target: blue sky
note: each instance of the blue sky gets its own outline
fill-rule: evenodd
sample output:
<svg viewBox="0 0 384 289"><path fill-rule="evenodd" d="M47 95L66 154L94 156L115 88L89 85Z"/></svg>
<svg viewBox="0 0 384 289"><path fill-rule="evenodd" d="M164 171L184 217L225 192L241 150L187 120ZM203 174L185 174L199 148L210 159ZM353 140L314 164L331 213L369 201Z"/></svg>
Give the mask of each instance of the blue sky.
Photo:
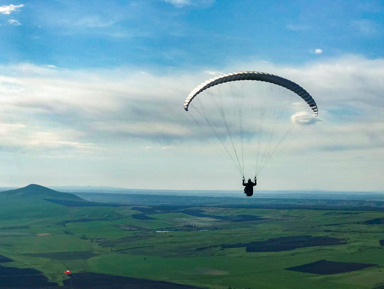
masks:
<svg viewBox="0 0 384 289"><path fill-rule="evenodd" d="M260 189L309 189L336 190L383 191L384 183L381 173L384 168L384 122L382 113L384 88L382 82L384 75L384 1L300 1L158 0L122 1L0 1L0 178L0 186L20 186L32 183L47 185L96 185L135 188L187 189L238 189L239 179L225 156L211 144L186 144L188 124L182 106L185 97L199 83L221 73L243 70L265 71L295 80L313 94L319 105L321 120L311 132L287 143L289 153L279 155L263 175ZM303 154L300 149L303 143L314 149Z"/></svg>
<svg viewBox="0 0 384 289"><path fill-rule="evenodd" d="M382 49L383 25L383 1L288 1L211 1L207 0L185 1L144 0L138 1L102 1L37 1L15 2L1 1L3 6L12 5L17 7L9 14L3 14L1 18L1 63L29 62L39 65L49 64L69 68L100 67L111 67L127 65L144 66L157 66L161 69L182 67L186 68L212 65L216 67L232 61L255 59L298 64L312 59L317 55L311 55L311 51L321 48L327 56L336 56L346 54L362 54L368 57L380 57Z"/></svg>

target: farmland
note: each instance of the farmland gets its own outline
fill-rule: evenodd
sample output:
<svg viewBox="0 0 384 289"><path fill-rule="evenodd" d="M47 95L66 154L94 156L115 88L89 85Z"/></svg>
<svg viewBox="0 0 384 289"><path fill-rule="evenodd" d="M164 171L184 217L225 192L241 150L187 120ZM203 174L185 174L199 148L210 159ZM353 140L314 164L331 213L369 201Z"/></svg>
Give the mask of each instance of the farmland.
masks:
<svg viewBox="0 0 384 289"><path fill-rule="evenodd" d="M112 204L88 202L65 198L65 202L52 201L45 198L26 198L22 196L14 197L2 198L3 207L0 214L0 277L2 281L7 280L10 289L13 285L11 276L37 275L45 288L57 287L75 288L87 280L108 280L109 284L119 283L120 288L149 288L158 282L157 288L230 288L349 288L379 288L384 285L384 249L381 242L384 238L383 223L376 221L384 217L379 202L370 210L364 205L350 210L346 206L335 209L333 201L328 210L323 204L316 207L317 200L306 202L313 207L300 208L300 204L283 206L275 199L276 207L269 201L268 208L262 208L263 201L255 205L242 205L242 200L236 205L223 204L224 200L199 204L195 197L181 197L191 198L191 202L177 204L177 198L167 198L167 204L161 203L153 196L148 196L146 204L120 202ZM71 279L62 272L68 269L72 270ZM36 270L31 272L22 270Z"/></svg>

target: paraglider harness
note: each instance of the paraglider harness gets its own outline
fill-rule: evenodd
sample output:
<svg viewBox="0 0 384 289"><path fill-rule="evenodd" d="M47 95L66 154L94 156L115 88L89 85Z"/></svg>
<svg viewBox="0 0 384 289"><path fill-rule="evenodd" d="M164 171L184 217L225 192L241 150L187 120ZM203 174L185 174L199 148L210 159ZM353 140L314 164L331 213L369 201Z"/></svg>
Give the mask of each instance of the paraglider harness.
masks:
<svg viewBox="0 0 384 289"><path fill-rule="evenodd" d="M253 195L253 187L257 185L257 179L255 175L254 179L254 182L250 181L252 180L250 179L249 178L247 183L245 183L245 179L243 175L243 179L242 183L244 187L244 193L249 197Z"/></svg>

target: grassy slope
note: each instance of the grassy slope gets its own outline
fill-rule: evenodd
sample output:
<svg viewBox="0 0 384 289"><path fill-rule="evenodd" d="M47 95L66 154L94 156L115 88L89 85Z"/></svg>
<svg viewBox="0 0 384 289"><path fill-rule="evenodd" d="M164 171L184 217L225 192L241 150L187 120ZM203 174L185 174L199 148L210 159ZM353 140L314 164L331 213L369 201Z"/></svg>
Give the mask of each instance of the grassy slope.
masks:
<svg viewBox="0 0 384 289"><path fill-rule="evenodd" d="M48 258L37 258L28 256L28 254L35 253L40 253L74 251L94 251L96 246L92 243L82 238L84 232L73 233L67 229L63 222L82 219L101 219L108 218L112 219L120 216L114 208L104 207L75 207L71 208L56 204L46 200L52 198L78 201L80 198L70 194L64 194L41 187L37 186L29 186L20 190L14 190L0 193L0 202L1 206L0 215L0 255L7 256L15 261L3 265L19 267L21 268L30 267L35 268L46 273L48 278L55 282L63 280L66 277L61 273L66 270L68 262L46 259ZM77 266L83 270L86 268L85 260L78 262Z"/></svg>

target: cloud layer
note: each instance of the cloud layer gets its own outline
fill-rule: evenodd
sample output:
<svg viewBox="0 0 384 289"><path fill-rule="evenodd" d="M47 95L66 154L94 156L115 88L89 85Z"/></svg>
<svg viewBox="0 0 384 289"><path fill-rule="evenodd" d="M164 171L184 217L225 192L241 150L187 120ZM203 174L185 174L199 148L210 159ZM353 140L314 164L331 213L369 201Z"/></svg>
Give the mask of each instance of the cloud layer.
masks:
<svg viewBox="0 0 384 289"><path fill-rule="evenodd" d="M170 166L176 167L187 160L190 168L196 166L199 159L207 160L207 170L218 162L227 159L219 144L192 129L193 123L183 108L184 99L197 84L212 77L212 71L191 72L187 71L161 75L151 72L133 72L128 68L87 71L72 71L50 66L38 66L24 64L15 66L2 66L0 78L0 145L3 154L12 151L15 159L28 155L44 157L47 153L60 159L65 152L81 158L91 155L96 159L102 156L124 159L129 157L139 163L150 161L168 162ZM276 158L288 157L298 165L308 156L318 169L330 167L342 171L347 167L353 176L362 169L369 175L370 170L382 171L384 160L384 117L382 113L384 105L384 83L384 59L371 60L356 56L348 56L298 67L281 66L270 63L237 64L223 69L224 72L238 71L240 67L273 73L295 81L307 89L318 103L320 122L294 130L294 137L287 138L283 149L286 153ZM295 115L296 123L313 124L314 120L301 115ZM332 184L329 188L338 189L348 186L347 176L343 175L342 185ZM384 182L370 179L370 188L377 190ZM140 152L133 156L122 156L128 148ZM173 153L179 157L169 159ZM146 154L152 155L148 160ZM305 183L309 188L311 183Z"/></svg>
<svg viewBox="0 0 384 289"><path fill-rule="evenodd" d="M101 141L112 134L117 139L123 139L127 137L168 139L168 137L183 138L189 134L186 124L189 120L182 108L184 98L197 83L211 76L209 72L193 73L184 72L177 75L158 75L144 72L132 73L129 69L103 70L92 72L70 71L49 67L41 67L26 64L18 66L3 67L2 71L8 71L7 75L0 75L0 87L2 122L8 125L16 124L20 128L51 130L70 129L96 142ZM384 86L380 80L384 75L384 61L364 59L354 56L344 58L298 68L288 67L280 67L266 63L253 65L263 70L281 75L298 82L310 91L318 103L320 114L324 121L347 125L354 123L369 122L381 117L380 109L384 104L382 97ZM235 70L235 66L225 71Z"/></svg>

